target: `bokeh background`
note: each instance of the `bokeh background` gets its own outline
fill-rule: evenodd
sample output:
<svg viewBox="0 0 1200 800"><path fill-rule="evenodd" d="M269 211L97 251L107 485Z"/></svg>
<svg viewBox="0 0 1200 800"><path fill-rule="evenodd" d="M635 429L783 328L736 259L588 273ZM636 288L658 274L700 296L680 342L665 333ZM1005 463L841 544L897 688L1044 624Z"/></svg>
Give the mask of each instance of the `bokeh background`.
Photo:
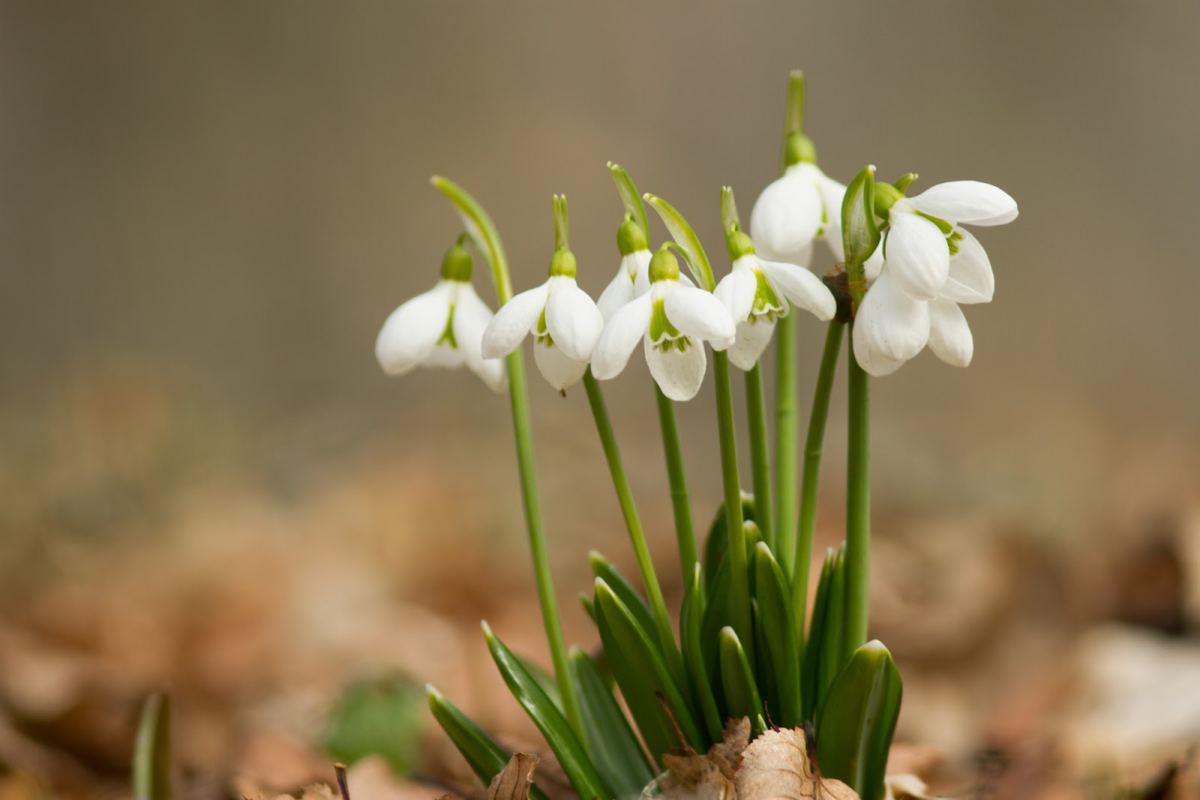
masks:
<svg viewBox="0 0 1200 800"><path fill-rule="evenodd" d="M844 180L869 161L887 178L917 170L923 186L960 177L996 182L1020 201L1018 222L982 234L999 279L995 304L969 309L977 356L966 372L924 356L873 387L878 624L910 681L901 736L938 749L952 784L1015 792L1148 779L1200 738L1200 671L1193 629L1200 609L1200 329L1194 245L1200 6L1191 2L1030 2L656 3L0 3L0 22L0 702L0 761L23 787L44 780L67 792L120 790L135 702L152 687L174 686L180 719L177 747L195 785L292 790L327 763L314 745L345 682L389 668L446 685L484 720L532 738L490 674L473 620L487 615L530 653L541 654L504 401L463 371L385 380L373 359L373 337L392 307L430 285L459 221L426 180L437 172L463 183L488 207L504 234L518 288L542 279L551 247L550 193L568 194L582 286L598 294L614 271L620 206L603 165L611 158L686 213L719 256L718 187L733 185L745 212L777 167L786 71L800 66L809 77L808 127L826 171ZM573 598L587 585L586 551L599 546L622 564L630 559L581 391L560 397L534 377L532 391L544 503L568 630L580 642L594 638ZM664 574L674 575L669 508L648 379L639 361L607 391ZM712 403L705 391L680 411L697 518L712 514L720 488ZM844 414L836 401L830 427L821 539L835 541L840 517ZM442 780L459 766L435 741L424 744L417 771ZM807 395L823 330L803 321L800 372Z"/></svg>

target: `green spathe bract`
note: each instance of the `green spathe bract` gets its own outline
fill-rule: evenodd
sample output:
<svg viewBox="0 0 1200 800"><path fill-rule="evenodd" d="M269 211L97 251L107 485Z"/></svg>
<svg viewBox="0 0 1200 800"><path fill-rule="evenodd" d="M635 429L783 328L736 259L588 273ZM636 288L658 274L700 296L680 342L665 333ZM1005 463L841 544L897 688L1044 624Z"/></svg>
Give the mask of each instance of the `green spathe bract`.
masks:
<svg viewBox="0 0 1200 800"><path fill-rule="evenodd" d="M143 705L136 736L132 769L133 800L171 800L170 705L168 696L159 692L148 697Z"/></svg>

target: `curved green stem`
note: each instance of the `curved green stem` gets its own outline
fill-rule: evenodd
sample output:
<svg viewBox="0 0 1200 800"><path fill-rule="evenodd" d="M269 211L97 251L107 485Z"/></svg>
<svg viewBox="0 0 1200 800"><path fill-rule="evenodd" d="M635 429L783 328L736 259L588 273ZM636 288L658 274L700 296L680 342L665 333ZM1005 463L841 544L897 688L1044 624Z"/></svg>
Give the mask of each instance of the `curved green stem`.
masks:
<svg viewBox="0 0 1200 800"><path fill-rule="evenodd" d="M553 662L556 680L568 720L578 734L582 735L581 714L578 697L573 689L565 645L550 568L536 482L529 403L521 349L517 349L506 358L511 410L516 444L518 467L529 542L544 626ZM489 215L470 194L453 182L436 175L431 181L456 207L462 216L468 232L489 261L499 306L504 304L512 297L512 287L505 254L498 232Z"/></svg>
<svg viewBox="0 0 1200 800"><path fill-rule="evenodd" d="M694 567L698 560L698 549L691 512L689 494L675 412L674 403L662 393L661 389L655 384L656 400L668 477L680 566L686 586L690 584Z"/></svg>
<svg viewBox="0 0 1200 800"><path fill-rule="evenodd" d="M761 531L763 539L774 552L777 545L772 520L770 458L763 379L760 367L757 363L753 368L745 373L745 387L748 416L753 488L755 499L755 519Z"/></svg>
<svg viewBox="0 0 1200 800"><path fill-rule="evenodd" d="M848 662L855 650L867 642L869 589L870 502L869 469L869 400L868 377L855 358L852 346L847 342L848 379L848 448L845 569L845 626L843 638L843 663Z"/></svg>
<svg viewBox="0 0 1200 800"><path fill-rule="evenodd" d="M593 376L589 366L583 377L584 386L618 499L645 588L649 598L663 652L678 663L674 665L682 675L683 667L682 657L675 641L671 620L651 556L629 482L624 469L615 435L599 383Z"/></svg>
<svg viewBox="0 0 1200 800"><path fill-rule="evenodd" d="M792 578L793 604L799 642L803 641L809 580L823 444L831 396L845 323L835 319L829 324L815 389L805 443L804 468L799 517L799 531L795 552L795 567Z"/></svg>

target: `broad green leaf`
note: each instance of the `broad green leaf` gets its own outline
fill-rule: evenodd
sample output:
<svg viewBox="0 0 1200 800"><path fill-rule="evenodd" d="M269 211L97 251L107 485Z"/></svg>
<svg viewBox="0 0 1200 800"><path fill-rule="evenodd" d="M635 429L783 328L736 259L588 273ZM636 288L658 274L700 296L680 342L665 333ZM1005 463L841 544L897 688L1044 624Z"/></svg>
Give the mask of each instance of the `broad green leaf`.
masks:
<svg viewBox="0 0 1200 800"><path fill-rule="evenodd" d="M756 726L764 714L761 701L749 661L734 629L727 625L719 634L720 666L724 691L729 707L729 717L734 719L747 717L754 721Z"/></svg>
<svg viewBox="0 0 1200 800"><path fill-rule="evenodd" d="M725 557L728 541L727 524L723 501L718 508L715 516L710 526L704 546L704 570L705 586L712 587L717 571ZM741 499L743 520L756 521L756 513L753 495L747 492L742 492Z"/></svg>
<svg viewBox="0 0 1200 800"><path fill-rule="evenodd" d="M723 718L729 718L731 714L724 693L724 687L720 671L720 632L723 627L734 625L734 611L731 600L732 592L732 577L729 558L722 558L714 579L705 586L708 596L701 628L701 648L718 707ZM753 581L753 549L760 539L760 531L751 519L744 522L747 548L748 584Z"/></svg>
<svg viewBox="0 0 1200 800"><path fill-rule="evenodd" d="M865 280L861 275L861 267L874 252L880 240L880 234L875 215L874 188L874 166L867 166L855 176L847 187L842 204L843 241L847 268L852 283L857 279Z"/></svg>
<svg viewBox="0 0 1200 800"><path fill-rule="evenodd" d="M649 236L648 220L642 197L627 171L619 165L610 161L607 165L625 209L626 213L631 214L648 238Z"/></svg>
<svg viewBox="0 0 1200 800"><path fill-rule="evenodd" d="M595 605L601 638L609 664L643 739L656 761L660 761L663 754L685 744L698 751L704 751L705 743L685 698L686 688L677 685L659 651L652 641L636 623L631 612L603 579L597 578L595 582ZM680 742L677 730L682 732L686 741Z"/></svg>
<svg viewBox="0 0 1200 800"><path fill-rule="evenodd" d="M502 771L511 757L511 753L504 749L482 730L478 725L447 699L433 685L427 684L425 688L430 709L436 720L484 785L489 785L493 778ZM530 795L539 800L546 800L545 794L534 786Z"/></svg>
<svg viewBox="0 0 1200 800"><path fill-rule="evenodd" d="M823 697L842 666L841 659L844 610L844 559L843 548L828 549L817 588L808 639L806 643L802 665L802 695L804 719L812 721Z"/></svg>
<svg viewBox="0 0 1200 800"><path fill-rule="evenodd" d="M677 209L661 198L648 193L643 196L645 200L659 215L671 236L685 255L694 278L699 286L709 291L713 290L716 284L712 266L700 240L694 229Z"/></svg>
<svg viewBox="0 0 1200 800"><path fill-rule="evenodd" d="M638 798L644 786L654 778L654 773L642 747L611 691L592 660L581 648L572 648L569 658L575 685L579 690L583 725L589 753L597 769L617 793L617 798Z"/></svg>
<svg viewBox="0 0 1200 800"><path fill-rule="evenodd" d="M571 783L580 796L586 798L611 796L611 791L592 763L584 746L572 730L566 718L543 690L536 679L513 653L496 637L487 624L482 624L489 649L497 666L514 696L543 735Z"/></svg>
<svg viewBox="0 0 1200 800"><path fill-rule="evenodd" d="M702 583L702 569L699 563L694 565L692 581L686 588L680 616L680 635L684 660L696 705L700 708L710 744L721 741L723 730L722 719L709 675L709 670L705 665L703 649L701 645L701 632L705 609L705 595Z"/></svg>
<svg viewBox="0 0 1200 800"><path fill-rule="evenodd" d="M761 637L758 666L770 679L761 681L767 714L775 725L787 728L797 727L803 721L801 698L801 676L799 652L795 634L790 588L780 566L765 543L760 542L755 548L754 568L755 572L755 594L758 610L758 620Z"/></svg>
<svg viewBox="0 0 1200 800"><path fill-rule="evenodd" d="M886 793L884 782L888 756L902 702L902 684L891 653L876 639L857 649L845 667L837 676L818 710L816 723L818 759L824 776L841 780L857 791L863 800L884 800Z"/></svg>
<svg viewBox="0 0 1200 800"><path fill-rule="evenodd" d="M336 761L351 764L367 756L376 755L383 757L397 774L406 774L413 768L418 758L425 721L421 687L410 679L398 674L386 675L352 682L345 688L329 717L323 745L326 752Z"/></svg>
<svg viewBox="0 0 1200 800"><path fill-rule="evenodd" d="M162 693L156 693L148 697L143 706L137 731L132 768L133 800L171 800L171 788L170 708L168 697Z"/></svg>

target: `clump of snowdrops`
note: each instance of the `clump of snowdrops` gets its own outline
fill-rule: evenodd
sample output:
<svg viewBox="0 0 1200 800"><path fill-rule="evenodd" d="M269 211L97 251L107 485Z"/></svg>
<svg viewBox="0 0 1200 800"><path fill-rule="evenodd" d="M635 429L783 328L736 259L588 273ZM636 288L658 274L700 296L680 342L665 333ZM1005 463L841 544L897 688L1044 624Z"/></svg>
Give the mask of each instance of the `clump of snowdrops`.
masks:
<svg viewBox="0 0 1200 800"><path fill-rule="evenodd" d="M385 322L375 349L384 371L399 376L419 366L468 367L493 389L510 393L521 489L541 611L553 661L551 677L511 650L485 622L482 629L497 667L581 798L624 798L667 791L657 777L683 757L721 747L743 719L751 738L800 730L820 779L841 782L866 800L885 796L884 774L901 701L901 678L885 645L867 639L870 524L868 392L870 377L888 376L927 347L948 364L965 368L973 356L973 339L961 306L991 301L995 282L987 254L966 226L1000 225L1016 219L1017 203L1001 189L976 181L953 181L912 194L916 173L883 183L869 165L844 185L822 172L804 126L804 76L794 72L789 83L781 176L760 192L744 230L731 187L721 189L719 208L729 269L720 279L712 258L683 214L660 196L641 193L621 165L607 165L624 209L616 231L620 266L596 302L579 286L566 198L554 196L555 241L545 282L514 295L501 238L484 208L460 186L436 176L432 183L458 209L465 229L446 252L435 288L402 304ZM583 602L598 631L600 649L567 648L559 622L536 481L522 346L529 338L540 374L559 392L582 382L637 563L637 581L628 579L600 554L592 555L594 586ZM685 596L675 615L665 601L604 400L602 382L618 378L639 345L653 377ZM808 600L822 445L838 361L847 337L848 456L845 542L824 556L811 609ZM698 396L711 350L723 494L703 542L697 537L685 470L709 467L685 461L674 406ZM485 785L503 772L510 755L432 686L428 688L433 714ZM812 400L801 464L796 343L811 317L825 324L825 345L815 381L804 390ZM732 385L736 371L744 381L750 446L749 486L739 459ZM499 307L494 314L474 289L472 248L489 266ZM766 397L763 373L774 338L775 397ZM647 206L661 221L668 237L657 245Z"/></svg>

